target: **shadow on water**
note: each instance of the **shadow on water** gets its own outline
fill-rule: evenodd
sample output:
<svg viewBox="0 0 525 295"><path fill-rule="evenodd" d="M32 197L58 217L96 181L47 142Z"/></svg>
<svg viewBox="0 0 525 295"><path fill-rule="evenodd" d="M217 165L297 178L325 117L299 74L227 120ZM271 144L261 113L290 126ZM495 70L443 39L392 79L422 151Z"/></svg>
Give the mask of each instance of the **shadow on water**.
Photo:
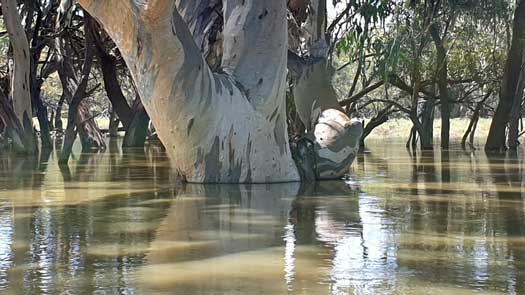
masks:
<svg viewBox="0 0 525 295"><path fill-rule="evenodd" d="M405 294L525 294L525 203L523 199L523 156L516 154L503 157L492 157L452 150L408 154L402 143L370 145L372 152L359 155L347 181L261 185L184 185L173 182L166 156L155 148L121 151L119 141L109 141L109 152L101 154L77 154L68 166L58 166L55 151L44 152L33 158L0 157L0 291L6 294L111 293L142 294Z"/></svg>

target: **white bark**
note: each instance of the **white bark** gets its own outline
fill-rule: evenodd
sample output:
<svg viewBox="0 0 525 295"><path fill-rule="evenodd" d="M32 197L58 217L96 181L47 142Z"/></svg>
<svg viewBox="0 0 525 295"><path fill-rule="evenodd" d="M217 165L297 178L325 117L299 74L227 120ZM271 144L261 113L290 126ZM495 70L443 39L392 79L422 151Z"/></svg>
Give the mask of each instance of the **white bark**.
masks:
<svg viewBox="0 0 525 295"><path fill-rule="evenodd" d="M17 1L7 0L1 0L3 16L13 51L13 69L10 84L10 97L13 103L14 111L23 128L25 133L32 133L32 109L30 87L30 57L29 46L17 7Z"/></svg>
<svg viewBox="0 0 525 295"><path fill-rule="evenodd" d="M225 55L223 61L226 74L214 74L204 60L185 23L175 7L175 1L163 0L152 1L126 0L100 1L90 0L79 0L80 4L101 22L118 46L131 71L145 106L170 156L172 164L188 182L250 182L254 183L292 181L299 181L299 175L290 154L284 109L286 58L286 31L274 33L277 28L286 28L285 2L278 0L245 0L243 5L234 1L225 1ZM250 51L255 42L263 48ZM230 42L237 42L238 46L229 46Z"/></svg>

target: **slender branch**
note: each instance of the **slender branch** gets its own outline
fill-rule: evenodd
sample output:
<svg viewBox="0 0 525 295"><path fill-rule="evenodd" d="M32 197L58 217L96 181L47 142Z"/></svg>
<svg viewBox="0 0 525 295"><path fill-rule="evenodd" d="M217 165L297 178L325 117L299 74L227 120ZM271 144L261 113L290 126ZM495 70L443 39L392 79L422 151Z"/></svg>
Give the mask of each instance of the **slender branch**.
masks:
<svg viewBox="0 0 525 295"><path fill-rule="evenodd" d="M369 93L377 89L383 85L384 85L384 81L380 81L374 84L373 84L351 97L340 101L341 106L348 106L357 101Z"/></svg>

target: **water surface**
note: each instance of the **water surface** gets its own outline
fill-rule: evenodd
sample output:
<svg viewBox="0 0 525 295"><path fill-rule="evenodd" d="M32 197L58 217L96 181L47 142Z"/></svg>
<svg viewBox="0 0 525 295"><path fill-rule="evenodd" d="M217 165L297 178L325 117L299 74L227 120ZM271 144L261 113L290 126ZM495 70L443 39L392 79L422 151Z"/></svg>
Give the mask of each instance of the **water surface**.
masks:
<svg viewBox="0 0 525 295"><path fill-rule="evenodd" d="M0 157L0 293L5 294L525 294L525 242L524 159L522 155L487 157L483 152L465 152L458 149L447 152L408 153L401 142L371 143L369 152L360 155L347 180L312 184L236 185L178 185L172 179L167 158L159 149L149 148L144 152L121 153L116 142L109 143L110 150L102 154L77 154L69 167L58 167L56 152L44 153L32 159L4 155Z"/></svg>

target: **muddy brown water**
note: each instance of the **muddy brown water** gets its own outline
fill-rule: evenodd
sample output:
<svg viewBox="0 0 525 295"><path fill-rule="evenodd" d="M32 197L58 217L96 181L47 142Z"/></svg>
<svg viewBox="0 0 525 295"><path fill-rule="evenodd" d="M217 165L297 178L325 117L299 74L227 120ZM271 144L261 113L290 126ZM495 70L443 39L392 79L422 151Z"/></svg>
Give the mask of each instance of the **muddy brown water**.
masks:
<svg viewBox="0 0 525 295"><path fill-rule="evenodd" d="M524 155L488 157L482 152L465 152L458 149L411 154L406 151L402 141L371 143L369 152L360 155L346 180L309 184L235 185L178 185L173 182L166 156L156 148L122 154L115 142L110 143L110 150L101 154L81 154L77 151L69 168L58 167L56 151L30 159L6 155L0 156L0 294L525 294L525 212Z"/></svg>

